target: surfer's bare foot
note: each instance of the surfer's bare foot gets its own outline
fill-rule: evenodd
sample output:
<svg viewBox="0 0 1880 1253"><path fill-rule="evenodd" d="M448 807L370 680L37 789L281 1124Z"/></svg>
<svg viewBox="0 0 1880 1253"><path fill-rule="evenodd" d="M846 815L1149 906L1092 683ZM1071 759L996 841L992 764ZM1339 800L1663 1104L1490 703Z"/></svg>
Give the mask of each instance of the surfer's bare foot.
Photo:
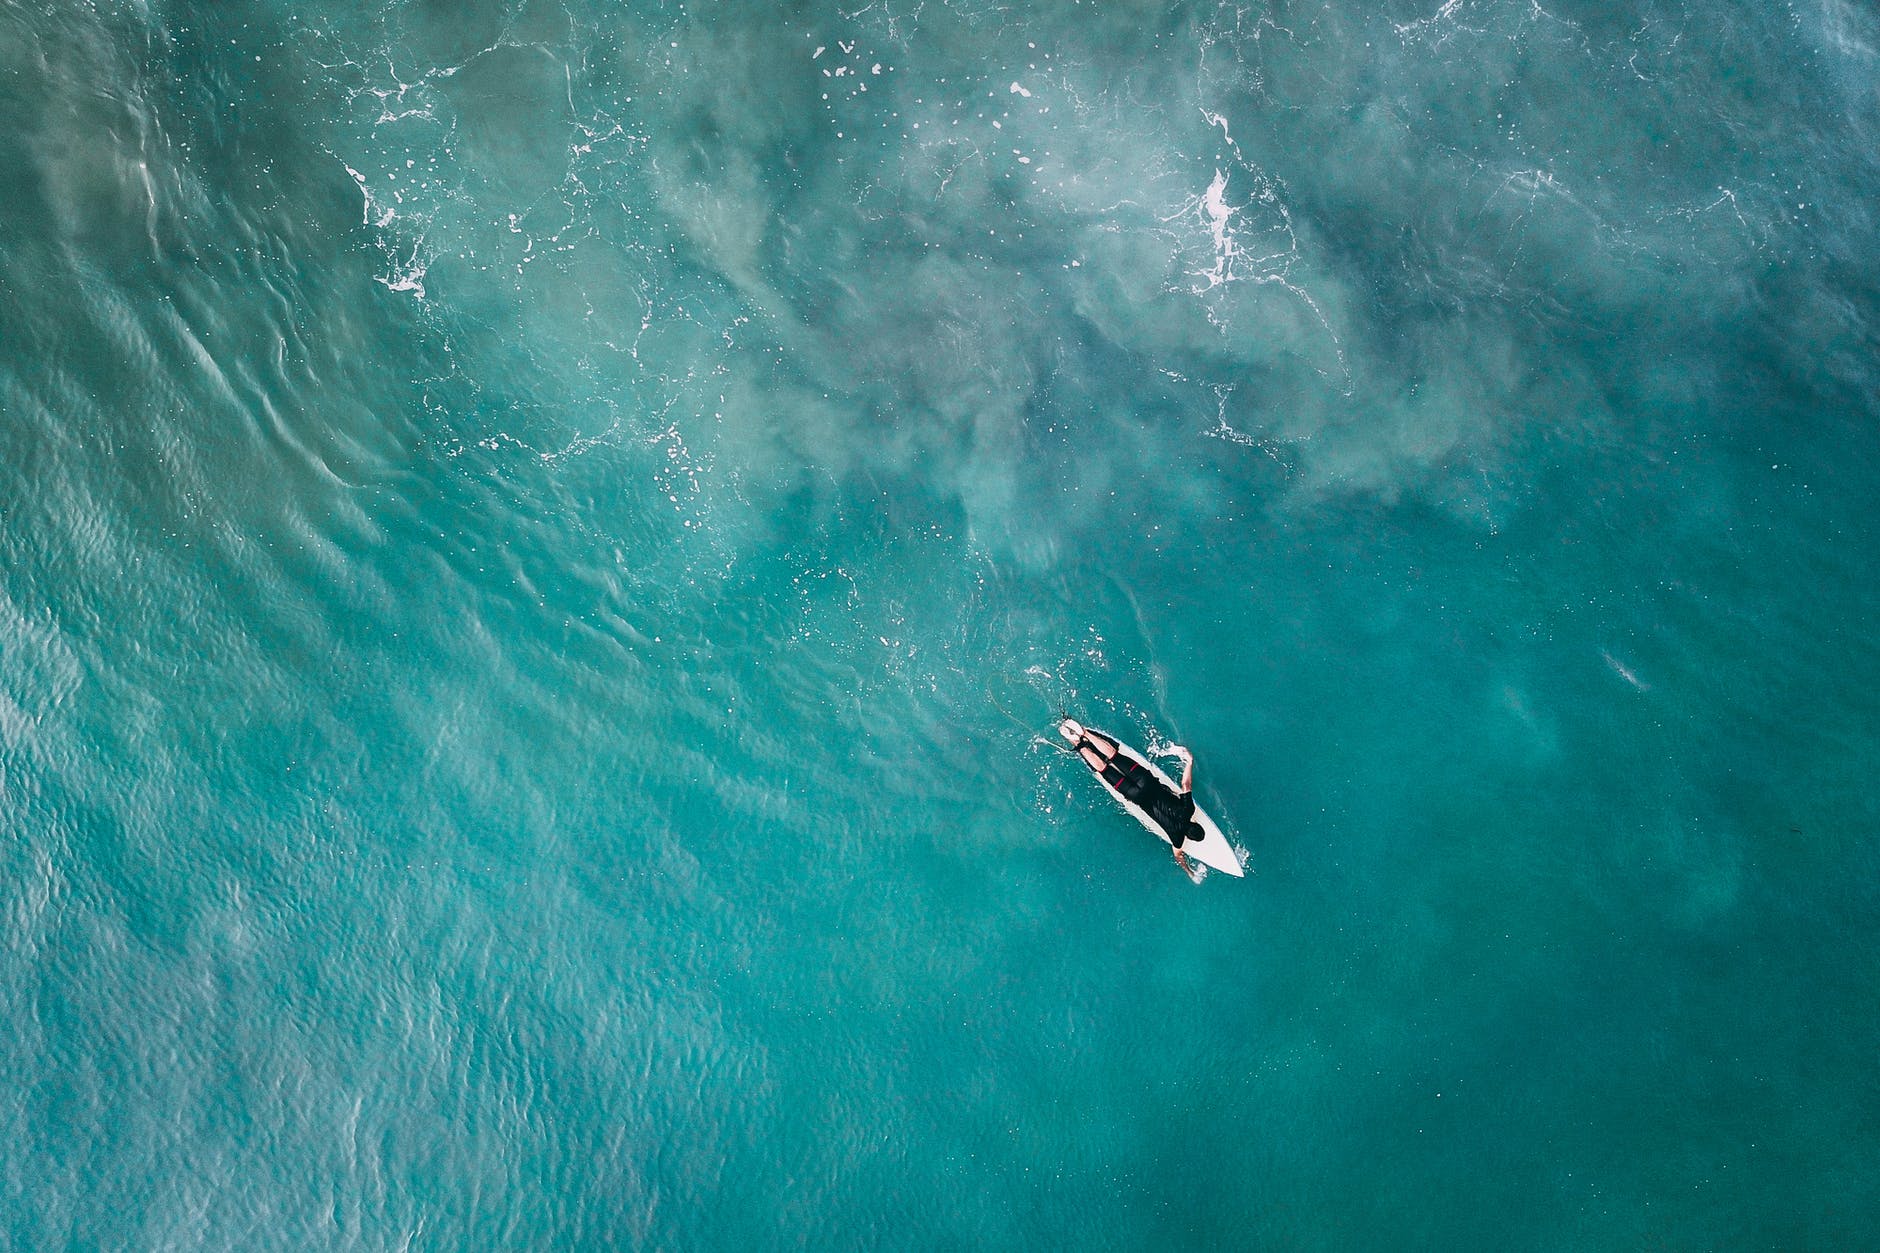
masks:
<svg viewBox="0 0 1880 1253"><path fill-rule="evenodd" d="M1065 718L1059 724L1058 731L1093 768L1100 769L1114 759L1119 749L1117 743L1084 727L1073 719Z"/></svg>

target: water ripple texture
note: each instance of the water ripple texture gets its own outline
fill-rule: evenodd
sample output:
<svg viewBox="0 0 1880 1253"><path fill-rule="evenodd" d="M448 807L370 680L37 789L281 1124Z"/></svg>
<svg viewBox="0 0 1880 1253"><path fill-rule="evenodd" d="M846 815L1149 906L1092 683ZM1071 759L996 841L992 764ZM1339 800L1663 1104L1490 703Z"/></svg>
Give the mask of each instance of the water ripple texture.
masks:
<svg viewBox="0 0 1880 1253"><path fill-rule="evenodd" d="M26 1249L1857 1248L1880 1230L1880 1005L1880 645L1877 20L1862 6L1561 5L1516 1L785 4L0 0L0 1013L0 1247ZM1249 878L1191 885L1050 737L1064 711L1151 749L1192 748L1200 798L1249 856Z"/></svg>

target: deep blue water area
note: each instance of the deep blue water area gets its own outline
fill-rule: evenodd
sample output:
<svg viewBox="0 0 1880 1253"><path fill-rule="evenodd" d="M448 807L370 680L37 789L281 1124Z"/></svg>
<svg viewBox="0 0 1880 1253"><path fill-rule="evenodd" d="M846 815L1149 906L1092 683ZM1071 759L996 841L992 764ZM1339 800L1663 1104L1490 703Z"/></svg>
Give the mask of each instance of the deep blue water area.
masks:
<svg viewBox="0 0 1880 1253"><path fill-rule="evenodd" d="M1880 1242L1880 559L1880 18L1860 4L1222 3L687 4L0 0L0 1138L0 1249L845 1249L850 1248L1855 1249ZM1155 751L1180 742L1249 873L1191 884L1050 734L1062 711Z"/></svg>

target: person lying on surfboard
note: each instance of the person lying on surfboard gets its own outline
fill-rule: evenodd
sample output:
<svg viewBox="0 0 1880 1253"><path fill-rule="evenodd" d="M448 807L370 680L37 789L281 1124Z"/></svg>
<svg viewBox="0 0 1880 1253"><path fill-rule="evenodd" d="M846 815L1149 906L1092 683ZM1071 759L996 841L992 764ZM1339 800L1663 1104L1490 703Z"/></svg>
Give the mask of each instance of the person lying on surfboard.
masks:
<svg viewBox="0 0 1880 1253"><path fill-rule="evenodd" d="M1192 872L1181 846L1188 839L1202 840L1206 834L1194 818L1196 803L1192 795L1193 755L1183 746L1171 745L1170 752L1183 760L1183 771L1179 793L1172 791L1150 772L1125 755L1120 755L1117 742L1066 717L1058 730L1087 764L1128 801L1140 807L1167 833L1178 866L1192 877Z"/></svg>

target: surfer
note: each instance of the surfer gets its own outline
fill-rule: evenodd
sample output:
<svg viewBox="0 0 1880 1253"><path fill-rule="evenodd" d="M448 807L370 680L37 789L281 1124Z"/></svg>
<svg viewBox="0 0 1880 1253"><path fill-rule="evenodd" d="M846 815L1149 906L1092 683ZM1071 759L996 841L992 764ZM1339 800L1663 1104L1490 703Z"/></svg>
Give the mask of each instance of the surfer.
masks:
<svg viewBox="0 0 1880 1253"><path fill-rule="evenodd" d="M1179 794L1171 790L1150 772L1126 755L1119 755L1119 743L1066 717L1058 729L1090 767L1128 801L1142 808L1168 836L1177 865L1187 874L1193 875L1181 845L1187 840L1205 838L1205 832L1194 820L1196 805L1192 794L1193 754L1178 744L1169 750L1184 762Z"/></svg>

